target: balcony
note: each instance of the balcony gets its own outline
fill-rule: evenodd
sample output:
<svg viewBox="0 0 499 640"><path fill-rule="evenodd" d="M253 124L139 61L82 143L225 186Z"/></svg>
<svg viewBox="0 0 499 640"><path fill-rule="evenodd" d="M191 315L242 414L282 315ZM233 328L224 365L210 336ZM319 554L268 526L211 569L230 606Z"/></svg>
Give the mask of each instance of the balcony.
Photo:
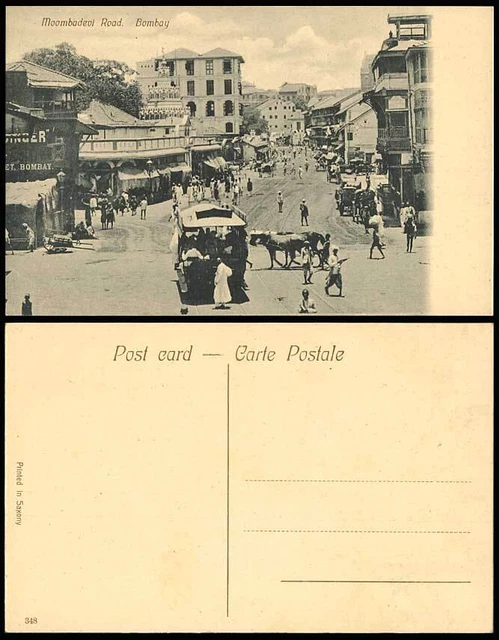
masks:
<svg viewBox="0 0 499 640"><path fill-rule="evenodd" d="M34 102L34 108L43 110L45 117L50 118L66 118L70 119L76 117L76 106L74 101L64 101L40 100Z"/></svg>
<svg viewBox="0 0 499 640"><path fill-rule="evenodd" d="M384 73L375 83L373 89L374 92L378 92L382 90L391 91L395 91L408 90L408 78L407 73Z"/></svg>
<svg viewBox="0 0 499 640"><path fill-rule="evenodd" d="M381 152L389 152L410 151L411 147L408 128L404 126L400 126L398 127L392 127L385 129L378 129L377 149Z"/></svg>

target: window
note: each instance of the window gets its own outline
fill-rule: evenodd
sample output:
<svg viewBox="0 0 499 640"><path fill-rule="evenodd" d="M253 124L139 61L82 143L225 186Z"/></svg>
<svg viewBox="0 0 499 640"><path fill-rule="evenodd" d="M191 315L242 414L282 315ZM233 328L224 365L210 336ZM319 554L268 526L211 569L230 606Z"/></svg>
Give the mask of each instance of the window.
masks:
<svg viewBox="0 0 499 640"><path fill-rule="evenodd" d="M414 62L414 83L421 83L430 81L429 77L428 68L428 59L427 55L425 51L420 51L415 55Z"/></svg>
<svg viewBox="0 0 499 640"><path fill-rule="evenodd" d="M207 80L206 83L206 91L207 95L214 95L214 80Z"/></svg>
<svg viewBox="0 0 499 640"><path fill-rule="evenodd" d="M189 81L187 81L187 95L190 96L194 96L195 94L195 82L191 80Z"/></svg>
<svg viewBox="0 0 499 640"><path fill-rule="evenodd" d="M227 133L232 133L234 130L233 123L231 122L227 122L225 126L225 129Z"/></svg>
<svg viewBox="0 0 499 640"><path fill-rule="evenodd" d="M224 91L225 95L231 95L232 93L232 80L228 79L227 78L224 82Z"/></svg>
<svg viewBox="0 0 499 640"><path fill-rule="evenodd" d="M271 108L273 107L269 106L269 110L273 109Z"/></svg>
<svg viewBox="0 0 499 640"><path fill-rule="evenodd" d="M239 106L239 115L242 116L243 116L244 108L242 103L240 103ZM263 116L264 118L266 117L264 116Z"/></svg>
<svg viewBox="0 0 499 640"><path fill-rule="evenodd" d="M215 103L212 101L208 101L206 105L206 115L207 117L211 117L215 116Z"/></svg>
<svg viewBox="0 0 499 640"><path fill-rule="evenodd" d="M284 113L283 118L286 119L286 114L285 115Z"/></svg>
<svg viewBox="0 0 499 640"><path fill-rule="evenodd" d="M232 72L232 60L230 59L224 59L223 62L223 73L226 74L231 74Z"/></svg>
<svg viewBox="0 0 499 640"><path fill-rule="evenodd" d="M232 101L228 100L224 102L223 109L223 115L226 116L232 116L234 113L234 105Z"/></svg>
<svg viewBox="0 0 499 640"><path fill-rule="evenodd" d="M170 133L170 128L166 127L168 128L165 128L165 135L169 135Z"/></svg>
<svg viewBox="0 0 499 640"><path fill-rule="evenodd" d="M212 60L206 60L206 75L213 75L214 73L214 61Z"/></svg>
<svg viewBox="0 0 499 640"><path fill-rule="evenodd" d="M190 115L194 117L196 114L196 110L197 108L195 102L191 101L187 103L187 107L188 107L190 111Z"/></svg>
<svg viewBox="0 0 499 640"><path fill-rule="evenodd" d="M274 117L271 115L269 115L269 119L272 119Z"/></svg>
<svg viewBox="0 0 499 640"><path fill-rule="evenodd" d="M193 60L189 60L185 62L185 64L186 74L191 76L194 75L194 62Z"/></svg>
<svg viewBox="0 0 499 640"><path fill-rule="evenodd" d="M242 83L240 82L238 82L238 91L239 95L242 95Z"/></svg>
<svg viewBox="0 0 499 640"><path fill-rule="evenodd" d="M353 132L348 132L347 135L347 140L349 141L353 141Z"/></svg>

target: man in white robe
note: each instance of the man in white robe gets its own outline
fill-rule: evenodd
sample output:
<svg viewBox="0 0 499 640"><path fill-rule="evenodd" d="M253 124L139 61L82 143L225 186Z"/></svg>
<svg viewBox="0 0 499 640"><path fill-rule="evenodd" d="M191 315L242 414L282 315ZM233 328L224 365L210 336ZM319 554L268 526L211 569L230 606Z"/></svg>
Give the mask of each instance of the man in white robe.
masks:
<svg viewBox="0 0 499 640"><path fill-rule="evenodd" d="M225 305L231 301L231 295L228 283L228 279L232 274L232 270L218 258L217 261L218 264L215 276L214 283L215 284L214 295L215 309L225 309L228 307Z"/></svg>

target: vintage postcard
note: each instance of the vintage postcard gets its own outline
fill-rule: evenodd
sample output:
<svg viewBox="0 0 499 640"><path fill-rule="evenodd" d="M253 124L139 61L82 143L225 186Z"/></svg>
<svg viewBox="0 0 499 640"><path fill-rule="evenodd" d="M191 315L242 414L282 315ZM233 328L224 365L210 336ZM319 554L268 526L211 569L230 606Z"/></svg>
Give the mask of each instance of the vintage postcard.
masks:
<svg viewBox="0 0 499 640"><path fill-rule="evenodd" d="M492 7L358 6L339 7L135 6L10 6L6 13L6 312L8 316L211 316L216 318L300 315L489 315L492 308Z"/></svg>
<svg viewBox="0 0 499 640"><path fill-rule="evenodd" d="M186 324L9 324L7 328L6 621L9 632L321 631L326 632L492 632L492 485L493 481L492 328L489 324L249 324L204 325L201 332Z"/></svg>

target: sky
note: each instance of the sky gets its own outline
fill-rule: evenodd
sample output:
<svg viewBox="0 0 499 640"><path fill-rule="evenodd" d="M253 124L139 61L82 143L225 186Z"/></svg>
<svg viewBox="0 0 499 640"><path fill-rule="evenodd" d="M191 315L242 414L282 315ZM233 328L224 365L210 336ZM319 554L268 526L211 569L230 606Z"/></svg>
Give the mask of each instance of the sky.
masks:
<svg viewBox="0 0 499 640"><path fill-rule="evenodd" d="M223 47L244 56L243 79L263 89L275 89L285 82L304 82L317 86L318 91L360 86L360 64L365 53L376 53L388 33L387 14L426 13L425 7L378 6L374 7L262 6L242 7L198 6L176 7L88 7L28 7L7 7L6 50L7 62L18 60L25 53L36 48L51 47L62 42L72 43L79 53L92 59L107 58L125 62L134 68L137 61L149 59L164 51L182 47L202 53L216 47ZM42 18L54 20L95 19L95 27L42 27ZM167 27L137 27L137 19L162 21ZM120 27L102 26L102 18L123 21Z"/></svg>

